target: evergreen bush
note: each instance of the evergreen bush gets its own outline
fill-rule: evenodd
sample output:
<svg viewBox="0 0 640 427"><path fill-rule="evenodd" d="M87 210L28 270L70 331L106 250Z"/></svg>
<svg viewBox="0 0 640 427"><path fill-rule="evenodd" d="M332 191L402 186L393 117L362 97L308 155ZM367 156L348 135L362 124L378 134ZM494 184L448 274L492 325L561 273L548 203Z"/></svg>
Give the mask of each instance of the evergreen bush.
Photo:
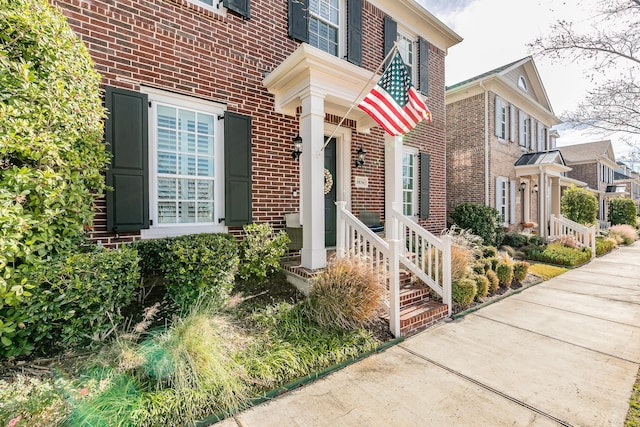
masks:
<svg viewBox="0 0 640 427"><path fill-rule="evenodd" d="M481 274L477 274L473 277L476 284L477 290L476 297L474 298L478 299L486 297L488 293L490 284L488 279L485 275Z"/></svg>
<svg viewBox="0 0 640 427"><path fill-rule="evenodd" d="M510 288L513 280L513 270L514 270L513 266L505 262L501 261L497 264L495 271L497 276L499 280L499 285L505 288Z"/></svg>
<svg viewBox="0 0 640 427"><path fill-rule="evenodd" d="M492 270L488 270L485 274L485 275L489 281L489 292L492 294L496 292L498 290L499 286L499 279L496 273Z"/></svg>
<svg viewBox="0 0 640 427"><path fill-rule="evenodd" d="M518 283L522 283L525 279L528 273L530 265L527 261L515 261L513 268L513 279Z"/></svg>
<svg viewBox="0 0 640 427"><path fill-rule="evenodd" d="M568 219L581 224L595 224L598 210L598 202L596 197L588 190L572 185L564 191L561 200L561 212Z"/></svg>
<svg viewBox="0 0 640 427"><path fill-rule="evenodd" d="M463 278L452 282L452 298L453 302L459 304L462 308L466 308L472 303L477 293L477 289L476 284L474 280L470 278Z"/></svg>
<svg viewBox="0 0 640 427"><path fill-rule="evenodd" d="M612 225L626 224L636 228L637 216L637 208L635 202L629 198L614 198L609 201L609 207L608 218Z"/></svg>
<svg viewBox="0 0 640 427"><path fill-rule="evenodd" d="M275 232L270 224L266 223L260 224L252 224L244 226L245 235L239 246L239 251L240 261L238 275L241 279L248 280L261 281L280 270L280 260L287 251L290 240L285 231Z"/></svg>
<svg viewBox="0 0 640 427"><path fill-rule="evenodd" d="M451 215L451 220L459 228L471 230L473 234L482 238L484 245L498 246L502 242L503 234L503 230L500 224L498 211L494 208L474 203L463 203L455 207Z"/></svg>

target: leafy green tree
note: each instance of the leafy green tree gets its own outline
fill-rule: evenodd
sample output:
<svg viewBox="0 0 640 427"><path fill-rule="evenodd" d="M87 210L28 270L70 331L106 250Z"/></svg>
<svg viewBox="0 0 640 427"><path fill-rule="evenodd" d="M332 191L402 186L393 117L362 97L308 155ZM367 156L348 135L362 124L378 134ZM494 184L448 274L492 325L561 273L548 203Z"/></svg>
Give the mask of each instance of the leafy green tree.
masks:
<svg viewBox="0 0 640 427"><path fill-rule="evenodd" d="M94 200L101 196L105 187L103 173L109 160L103 140L102 122L105 114L100 95L100 76L95 72L86 47L71 30L61 12L49 6L47 0L0 0L0 338L5 346L10 344L10 335L16 330L18 312L14 309L28 293L26 279L30 267L74 246L83 235L84 229L92 225Z"/></svg>
<svg viewBox="0 0 640 427"><path fill-rule="evenodd" d="M629 198L614 198L609 201L609 206L608 219L611 223L611 225L626 224L636 227L637 217L637 208L635 202Z"/></svg>
<svg viewBox="0 0 640 427"><path fill-rule="evenodd" d="M592 224L596 223L598 208L598 202L596 197L588 190L571 185L569 188L564 191L561 200L561 213L567 218L575 222L582 224Z"/></svg>

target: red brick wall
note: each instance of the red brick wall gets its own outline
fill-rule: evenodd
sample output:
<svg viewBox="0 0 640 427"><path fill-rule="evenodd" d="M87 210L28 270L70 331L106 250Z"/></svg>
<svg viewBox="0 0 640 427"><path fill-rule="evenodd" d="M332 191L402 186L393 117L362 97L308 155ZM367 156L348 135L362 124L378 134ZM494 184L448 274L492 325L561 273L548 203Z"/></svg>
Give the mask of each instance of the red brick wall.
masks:
<svg viewBox="0 0 640 427"><path fill-rule="evenodd" d="M450 213L459 204L464 202L485 203L484 196L485 179L484 174L485 163L484 144L484 95L480 94L475 96L456 102L447 105L447 132L446 136L447 156L447 212Z"/></svg>
<svg viewBox="0 0 640 427"><path fill-rule="evenodd" d="M251 19L244 19L231 13L224 17L182 0L50 0L62 9L74 31L80 36L87 46L105 85L137 90L143 85L227 104L229 111L251 115L253 119L253 215L256 222L271 222L277 229L284 226L284 214L298 210L299 202L293 191L299 184L299 163L290 157L292 137L299 134L297 118L274 113L273 98L262 85L263 78L297 48L299 43L287 38L287 2L280 0L251 0ZM407 143L431 154L431 216L425 225L432 231L439 231L445 226L444 52L432 47L430 54L430 96L427 103L435 118L432 125L423 124L407 138ZM352 157L361 144L368 153L365 167L351 173L369 176L369 190L354 189L352 201L354 211L364 208L383 212L384 198L384 147L382 130L375 127L369 135L357 134L354 127ZM382 59L383 13L364 1L363 20L363 67L374 71ZM134 239L138 233L121 234L119 241L106 231L104 202L99 202L93 238L111 244Z"/></svg>

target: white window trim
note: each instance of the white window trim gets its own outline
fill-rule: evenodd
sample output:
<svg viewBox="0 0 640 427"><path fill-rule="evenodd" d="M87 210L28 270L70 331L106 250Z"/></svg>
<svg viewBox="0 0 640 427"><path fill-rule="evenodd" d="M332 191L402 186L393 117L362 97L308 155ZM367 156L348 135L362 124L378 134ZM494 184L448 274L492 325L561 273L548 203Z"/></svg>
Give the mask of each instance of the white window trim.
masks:
<svg viewBox="0 0 640 427"><path fill-rule="evenodd" d="M222 6L222 1L218 4L218 0L213 0L213 6L205 3L199 0L185 0L189 3L207 10L219 15L226 17L227 15L227 9ZM218 6L216 8L216 3Z"/></svg>
<svg viewBox="0 0 640 427"><path fill-rule="evenodd" d="M502 220L500 224L502 226L508 226L510 222L510 217L512 216L512 212L510 200L513 192L515 197L515 181L512 186L508 177L497 176L495 180L495 208L499 213ZM502 192L505 191L504 203L502 203ZM504 208L504 216L502 211Z"/></svg>
<svg viewBox="0 0 640 427"><path fill-rule="evenodd" d="M399 26L397 30L397 36L396 38L398 42L400 37L402 37L411 42L413 49L413 62L411 70L411 80L414 86L418 87L418 68L421 66L418 62L418 50L417 35L406 30L406 29Z"/></svg>
<svg viewBox="0 0 640 427"><path fill-rule="evenodd" d="M403 158L405 154L413 155L413 177L414 187L412 191L412 195L413 209L412 214L407 216L417 220L419 213L419 199L418 201L419 193L419 173L418 156L419 152L417 148L405 146L403 146ZM404 201L403 203L402 210L404 214ZM402 189L403 196L405 191L403 187Z"/></svg>
<svg viewBox="0 0 640 427"><path fill-rule="evenodd" d="M339 13L338 18L339 19L338 26L338 53L336 57L340 58L344 58L347 53L347 49L346 42L347 44L347 39L346 6L346 0L338 0ZM311 12L309 12L309 18L311 18Z"/></svg>
<svg viewBox="0 0 640 427"><path fill-rule="evenodd" d="M226 109L225 105L187 96L147 87L141 87L140 91L148 95L150 106L148 125L149 155L149 217L153 225L148 229L141 230L142 239L167 237L201 233L226 232L228 228L219 222L219 218L224 217L224 138L223 120L215 120L214 159L214 210L212 223L190 224L159 224L157 208L158 199L157 188L157 152L155 123L158 103L164 103L184 108L194 109L212 114L216 117L223 114Z"/></svg>

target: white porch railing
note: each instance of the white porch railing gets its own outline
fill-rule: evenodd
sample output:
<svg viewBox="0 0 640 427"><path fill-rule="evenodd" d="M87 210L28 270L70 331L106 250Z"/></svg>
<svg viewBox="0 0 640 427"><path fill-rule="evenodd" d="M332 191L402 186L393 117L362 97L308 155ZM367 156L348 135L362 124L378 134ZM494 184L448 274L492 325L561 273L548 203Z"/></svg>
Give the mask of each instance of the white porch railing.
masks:
<svg viewBox="0 0 640 427"><path fill-rule="evenodd" d="M451 237L447 235L438 237L429 232L410 218L404 215L394 206L391 211L398 226L397 236L406 241L405 251L399 256L401 264L431 288L442 298L443 303L448 305L448 317L452 313L451 282Z"/></svg>
<svg viewBox="0 0 640 427"><path fill-rule="evenodd" d="M598 219L597 221L599 229L601 230L605 230L610 228L611 227L611 223L609 221L605 221L601 220Z"/></svg>
<svg viewBox="0 0 640 427"><path fill-rule="evenodd" d="M574 238L583 246L591 249L592 258L596 256L596 230L595 226L588 227L570 220L562 216L558 217L552 214L550 217L550 227L549 240L553 240L562 236L570 236Z"/></svg>
<svg viewBox="0 0 640 427"><path fill-rule="evenodd" d="M439 239L425 230L418 224L403 215L394 206L390 225L397 233L387 231L387 235L406 238L407 247L400 247L401 240L388 238L383 240L346 209L346 202L337 202L337 258L345 257L349 253L362 256L368 259L372 268L381 270L387 282L389 291L388 300L390 329L395 338L400 336L400 294L399 284L400 262L442 297L444 303L448 305L449 315L451 315L451 299L450 238ZM408 246L415 251L407 251Z"/></svg>

